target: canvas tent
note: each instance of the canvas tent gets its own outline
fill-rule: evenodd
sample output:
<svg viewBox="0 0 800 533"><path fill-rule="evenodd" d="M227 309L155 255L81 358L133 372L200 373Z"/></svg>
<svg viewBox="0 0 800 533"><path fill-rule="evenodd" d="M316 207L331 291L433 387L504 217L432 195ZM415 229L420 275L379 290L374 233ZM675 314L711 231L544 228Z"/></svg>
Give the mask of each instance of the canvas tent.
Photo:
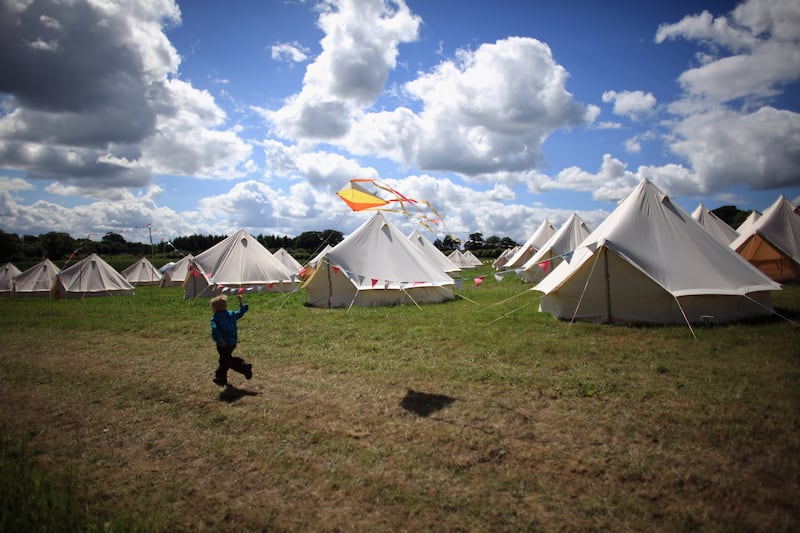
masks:
<svg viewBox="0 0 800 533"><path fill-rule="evenodd" d="M464 253L459 250L455 250L446 256L448 260L449 260L460 269L464 270L476 268L476 266Z"/></svg>
<svg viewBox="0 0 800 533"><path fill-rule="evenodd" d="M573 213L559 229L527 262L523 264L518 273L523 280L530 283L540 281L564 260L565 255L571 254L586 237L591 233L589 228L583 220L577 213Z"/></svg>
<svg viewBox="0 0 800 533"><path fill-rule="evenodd" d="M469 250L465 250L462 254L465 259L470 266L477 267L482 266L482 262Z"/></svg>
<svg viewBox="0 0 800 533"><path fill-rule="evenodd" d="M51 288L55 279L56 275L60 273L60 269L49 259L45 259L16 276L13 280L13 296L18 298L31 297L49 297Z"/></svg>
<svg viewBox="0 0 800 533"><path fill-rule="evenodd" d="M738 233L725 222L718 217L712 212L706 208L701 203L692 213L692 217L721 242L727 246L738 237Z"/></svg>
<svg viewBox="0 0 800 533"><path fill-rule="evenodd" d="M187 276L190 263L194 258L192 254L188 254L162 272L160 286L162 287L175 286L179 286L183 284Z"/></svg>
<svg viewBox="0 0 800 533"><path fill-rule="evenodd" d="M378 212L336 246L329 250L320 261L303 286L306 290L309 305L328 308L341 307L432 303L453 299L454 280L432 262L382 214Z"/></svg>
<svg viewBox="0 0 800 533"><path fill-rule="evenodd" d="M781 288L715 238L647 180L643 180L601 225L582 242L568 262L563 262L531 290L542 292L539 309L560 318L599 322L656 324L712 322L725 322L772 313L771 292Z"/></svg>
<svg viewBox="0 0 800 533"><path fill-rule="evenodd" d="M9 262L8 262L1 266L0 267L0 295L11 295L12 289L13 288L12 279L21 273L21 272L16 266Z"/></svg>
<svg viewBox="0 0 800 533"><path fill-rule="evenodd" d="M293 275L255 238L242 229L198 255L190 263L184 285L184 298L210 297L225 290L241 288L263 290L271 292L288 292L296 289L298 284Z"/></svg>
<svg viewBox="0 0 800 533"><path fill-rule="evenodd" d="M329 244L326 244L324 248L307 263L307 267L315 268L325 255L333 247Z"/></svg>
<svg viewBox="0 0 800 533"><path fill-rule="evenodd" d="M436 265L443 271L452 277L459 276L461 269L448 259L446 255L433 245L420 231L415 229L408 237L411 242L418 247L429 260Z"/></svg>
<svg viewBox="0 0 800 533"><path fill-rule="evenodd" d="M514 246L503 251L495 260L492 264L493 268L497 270L502 269L510 258L519 250L519 246Z"/></svg>
<svg viewBox="0 0 800 533"><path fill-rule="evenodd" d="M290 273L295 274L299 273L303 269L302 265L283 248L280 248L273 254L287 269Z"/></svg>
<svg viewBox="0 0 800 533"><path fill-rule="evenodd" d="M780 196L752 225L748 231L742 234L730 244L730 247L773 280L783 282L800 280L800 215L795 207L784 196Z"/></svg>
<svg viewBox="0 0 800 533"><path fill-rule="evenodd" d="M122 275L96 254L92 254L60 272L55 278L51 290L51 297L56 298L78 298L108 296L134 295L134 288Z"/></svg>
<svg viewBox="0 0 800 533"><path fill-rule="evenodd" d="M146 257L143 257L122 271L121 273L133 286L142 286L155 285L159 284L162 276L159 272Z"/></svg>
<svg viewBox="0 0 800 533"><path fill-rule="evenodd" d="M521 245L516 253L510 258L506 262L503 266L503 270L510 270L519 268L531 258L556 232L555 228L546 218L522 246Z"/></svg>
<svg viewBox="0 0 800 533"><path fill-rule="evenodd" d="M757 211L753 210L742 223L736 229L737 233L740 235L750 232L752 227L755 223L762 215Z"/></svg>

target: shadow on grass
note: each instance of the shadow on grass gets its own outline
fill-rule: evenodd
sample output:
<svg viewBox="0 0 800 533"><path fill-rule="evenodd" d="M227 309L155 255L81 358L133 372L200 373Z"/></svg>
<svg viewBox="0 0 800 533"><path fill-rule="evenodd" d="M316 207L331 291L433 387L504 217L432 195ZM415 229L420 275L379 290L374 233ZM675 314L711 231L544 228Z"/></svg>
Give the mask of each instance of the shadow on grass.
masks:
<svg viewBox="0 0 800 533"><path fill-rule="evenodd" d="M245 396L256 396L260 393L244 389L240 389L230 385L228 385L219 393L219 400L227 402L232 403L240 399Z"/></svg>
<svg viewBox="0 0 800 533"><path fill-rule="evenodd" d="M454 398L444 395L419 392L409 389L404 398L400 401L400 406L404 409L413 413L421 417L426 417L446 407L455 401Z"/></svg>

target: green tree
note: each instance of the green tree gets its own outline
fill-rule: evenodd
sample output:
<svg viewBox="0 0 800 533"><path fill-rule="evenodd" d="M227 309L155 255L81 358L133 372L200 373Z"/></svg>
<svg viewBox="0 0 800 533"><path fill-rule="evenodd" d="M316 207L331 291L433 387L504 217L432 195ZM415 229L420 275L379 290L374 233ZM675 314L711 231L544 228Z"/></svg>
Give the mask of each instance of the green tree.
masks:
<svg viewBox="0 0 800 533"><path fill-rule="evenodd" d="M115 255L127 253L128 249L127 243L122 235L112 232L104 234L98 247L99 252L103 254Z"/></svg>
<svg viewBox="0 0 800 533"><path fill-rule="evenodd" d="M68 233L60 232L50 232L39 236L39 241L44 255L52 260L68 257L71 252L77 247L76 242Z"/></svg>
<svg viewBox="0 0 800 533"><path fill-rule="evenodd" d="M465 250L478 250L484 248L485 244L484 239L482 233L478 232L469 235L468 241L464 245Z"/></svg>
<svg viewBox="0 0 800 533"><path fill-rule="evenodd" d="M20 251L20 240L17 234L8 234L1 230L0 231L0 262L4 262L13 260L17 258Z"/></svg>
<svg viewBox="0 0 800 533"><path fill-rule="evenodd" d="M317 231L310 231L304 232L294 238L294 248L300 249L310 253L321 250L324 246L328 245L335 246L345 238L342 233L335 230L328 229L321 232Z"/></svg>
<svg viewBox="0 0 800 533"><path fill-rule="evenodd" d="M501 239L500 243L500 247L504 249L512 248L516 246L518 246L517 245L516 241L515 241L509 237L506 236Z"/></svg>
<svg viewBox="0 0 800 533"><path fill-rule="evenodd" d="M454 238L450 235L446 235L442 241L437 240L434 244L436 247L445 252L453 251L459 249L460 245L460 241Z"/></svg>
<svg viewBox="0 0 800 533"><path fill-rule="evenodd" d="M734 229L738 227L749 215L752 211L743 211L732 205L725 205L712 210L710 211Z"/></svg>

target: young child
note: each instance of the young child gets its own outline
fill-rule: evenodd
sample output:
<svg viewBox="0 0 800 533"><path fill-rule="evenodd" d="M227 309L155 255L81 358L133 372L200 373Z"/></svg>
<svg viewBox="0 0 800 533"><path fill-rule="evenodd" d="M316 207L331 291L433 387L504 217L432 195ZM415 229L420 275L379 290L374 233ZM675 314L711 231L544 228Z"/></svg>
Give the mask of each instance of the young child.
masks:
<svg viewBox="0 0 800 533"><path fill-rule="evenodd" d="M211 307L214 314L211 320L211 335L216 344L219 355L219 363L213 382L222 387L227 386L227 373L230 368L242 374L249 380L252 376L252 365L246 362L241 358L232 356L232 352L236 348L238 340L238 331L237 322L250 307L242 303L243 297L239 293L239 309L235 311L227 311L227 296L223 295L215 297L211 300Z"/></svg>

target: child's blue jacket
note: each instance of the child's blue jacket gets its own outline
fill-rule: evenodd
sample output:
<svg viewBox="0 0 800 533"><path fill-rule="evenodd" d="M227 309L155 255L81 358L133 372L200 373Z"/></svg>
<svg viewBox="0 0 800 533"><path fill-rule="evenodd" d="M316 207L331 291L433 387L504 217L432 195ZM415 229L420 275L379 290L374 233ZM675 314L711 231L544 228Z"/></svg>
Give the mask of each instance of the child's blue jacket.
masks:
<svg viewBox="0 0 800 533"><path fill-rule="evenodd" d="M237 322L250 307L246 304L242 304L238 311L221 310L216 312L211 319L211 337L218 345L222 339L227 345L234 345L238 343L238 333Z"/></svg>

